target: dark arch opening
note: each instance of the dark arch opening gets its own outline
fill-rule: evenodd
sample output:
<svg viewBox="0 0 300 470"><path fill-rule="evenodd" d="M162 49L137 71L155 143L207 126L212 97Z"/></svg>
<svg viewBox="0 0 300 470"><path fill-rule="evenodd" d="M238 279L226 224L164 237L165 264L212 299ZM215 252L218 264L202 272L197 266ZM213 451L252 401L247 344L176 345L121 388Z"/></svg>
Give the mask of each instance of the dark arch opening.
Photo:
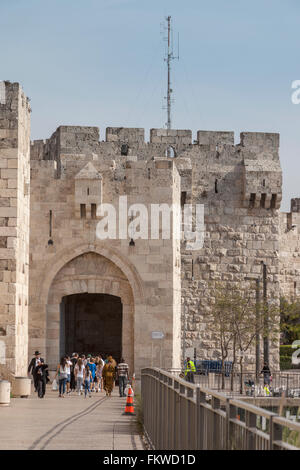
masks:
<svg viewBox="0 0 300 470"><path fill-rule="evenodd" d="M122 358L122 306L121 299L116 296L105 294L94 294L84 293L70 295L63 297L60 307L61 314L60 329L60 356L67 354L71 355L73 352L96 355L101 355L106 356L110 354L118 361Z"/></svg>

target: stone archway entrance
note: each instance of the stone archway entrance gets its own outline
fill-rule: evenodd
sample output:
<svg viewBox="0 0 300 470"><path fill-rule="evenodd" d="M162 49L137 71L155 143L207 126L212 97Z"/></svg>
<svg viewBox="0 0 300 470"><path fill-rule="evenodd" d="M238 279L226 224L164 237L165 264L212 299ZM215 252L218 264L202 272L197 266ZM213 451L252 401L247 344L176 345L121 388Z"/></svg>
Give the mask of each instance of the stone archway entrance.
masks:
<svg viewBox="0 0 300 470"><path fill-rule="evenodd" d="M66 353L70 355L74 352L82 353L86 355L90 353L94 356L101 354L102 358L110 354L119 362L122 355L122 307L121 298L113 295L105 294L83 293L85 294L74 294L63 297L60 307L60 356Z"/></svg>
<svg viewBox="0 0 300 470"><path fill-rule="evenodd" d="M80 325L83 329L85 321L89 338L91 325L97 324L97 331L101 330L103 325L100 314L97 321L95 310L100 309L100 303L102 302L102 311L106 310L106 322L113 322L114 312L121 308L121 331L117 334L121 347L115 350L115 354L122 354L133 372L134 369L134 304L131 286L125 274L110 260L94 252L87 252L76 257L64 265L58 272L51 283L46 310L46 352L50 369L56 368L59 360L60 352L76 352L66 350L66 344L62 346L62 338L66 341L65 329L66 325L64 314L66 306L68 312L78 312ZM74 321L70 318L75 313L68 313L68 332L70 333L74 327ZM112 349L114 340L112 335L110 344L105 343L103 349L108 348ZM99 352L108 353L113 351L105 351L101 348ZM118 308L116 305L112 308L112 302L118 303ZM87 337L86 343L92 347ZM85 351L75 350L80 353ZM78 306L72 307L72 303ZM84 297L90 295L95 297ZM91 317L88 315L93 312Z"/></svg>

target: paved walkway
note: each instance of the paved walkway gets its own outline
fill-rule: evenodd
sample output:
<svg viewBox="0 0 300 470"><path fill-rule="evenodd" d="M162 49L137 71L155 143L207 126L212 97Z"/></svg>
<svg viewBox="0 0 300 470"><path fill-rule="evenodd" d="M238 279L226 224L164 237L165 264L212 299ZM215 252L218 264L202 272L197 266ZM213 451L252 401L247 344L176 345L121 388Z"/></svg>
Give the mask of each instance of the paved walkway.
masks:
<svg viewBox="0 0 300 470"><path fill-rule="evenodd" d="M28 398L11 399L11 405L7 407L0 407L0 450L23 450L27 449L68 450L143 450L142 440L138 433L134 416L123 415L127 398L120 398L117 390L114 390L112 397L108 399L103 392L93 393L91 398L78 395L74 393L64 398L58 398L58 392L54 392L49 388L44 399L38 399L35 393Z"/></svg>

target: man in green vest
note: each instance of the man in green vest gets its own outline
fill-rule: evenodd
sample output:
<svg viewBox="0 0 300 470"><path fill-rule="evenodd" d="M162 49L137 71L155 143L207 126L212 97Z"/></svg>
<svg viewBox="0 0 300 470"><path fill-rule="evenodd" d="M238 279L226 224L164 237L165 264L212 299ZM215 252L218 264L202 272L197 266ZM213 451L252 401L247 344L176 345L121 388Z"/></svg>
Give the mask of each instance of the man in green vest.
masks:
<svg viewBox="0 0 300 470"><path fill-rule="evenodd" d="M194 379L194 375L196 371L196 368L194 362L189 358L191 357L187 357L186 361L185 372L185 377L186 381L193 383L195 383Z"/></svg>

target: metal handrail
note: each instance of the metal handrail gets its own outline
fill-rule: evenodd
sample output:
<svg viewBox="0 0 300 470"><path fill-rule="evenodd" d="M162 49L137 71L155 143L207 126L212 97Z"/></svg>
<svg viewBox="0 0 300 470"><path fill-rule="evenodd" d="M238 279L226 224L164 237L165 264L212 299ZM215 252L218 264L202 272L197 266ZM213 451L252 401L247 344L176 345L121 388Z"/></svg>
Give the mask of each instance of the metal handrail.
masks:
<svg viewBox="0 0 300 470"><path fill-rule="evenodd" d="M295 446L283 441L283 429L286 428L300 433L300 423L296 423L259 407L238 399L232 399L221 393L189 382L166 371L156 368L146 368L141 371L142 381L142 397L145 435L153 449L176 450L192 449L196 450L215 449L286 449L300 450ZM263 417L267 428L264 432L258 427ZM240 409L244 419L237 414Z"/></svg>

